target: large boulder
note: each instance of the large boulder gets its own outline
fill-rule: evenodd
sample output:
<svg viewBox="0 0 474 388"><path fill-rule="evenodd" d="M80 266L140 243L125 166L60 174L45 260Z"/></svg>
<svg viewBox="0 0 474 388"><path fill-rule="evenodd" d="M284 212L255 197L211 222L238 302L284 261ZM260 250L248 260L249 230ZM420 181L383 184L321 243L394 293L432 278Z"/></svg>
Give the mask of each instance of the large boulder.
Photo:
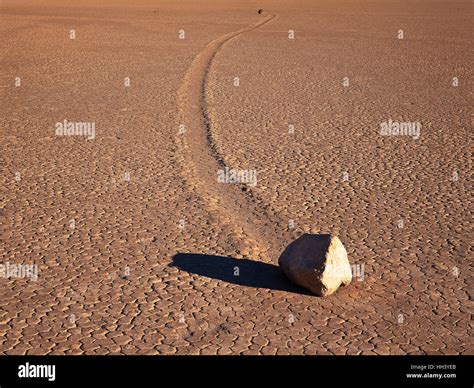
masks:
<svg viewBox="0 0 474 388"><path fill-rule="evenodd" d="M309 290L313 293L319 296L328 296L335 292L341 284L348 285L352 279L352 273L345 248L338 237L328 234L304 234L293 242L284 250L279 259L279 266L288 278L293 282Z"/></svg>

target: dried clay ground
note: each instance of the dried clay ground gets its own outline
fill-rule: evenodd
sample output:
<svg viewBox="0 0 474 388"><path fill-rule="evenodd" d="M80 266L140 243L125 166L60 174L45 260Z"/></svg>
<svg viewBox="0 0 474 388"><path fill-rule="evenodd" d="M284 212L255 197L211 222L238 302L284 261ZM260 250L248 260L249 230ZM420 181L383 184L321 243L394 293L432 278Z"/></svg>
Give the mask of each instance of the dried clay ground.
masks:
<svg viewBox="0 0 474 388"><path fill-rule="evenodd" d="M38 265L38 279L0 277L0 354L448 354L473 353L470 315L472 311L472 199L468 187L472 167L471 64L471 5L469 1L181 1L74 1L4 1L1 7L1 220L2 224L1 263ZM328 299L315 297L288 282L276 266L279 253L292 239L303 233L338 233L359 276ZM96 123L96 138L88 140L83 136L55 136L55 123L65 120ZM421 122L421 137L379 135L380 124L387 120ZM217 171L225 167L257 171L257 186L218 183Z"/></svg>

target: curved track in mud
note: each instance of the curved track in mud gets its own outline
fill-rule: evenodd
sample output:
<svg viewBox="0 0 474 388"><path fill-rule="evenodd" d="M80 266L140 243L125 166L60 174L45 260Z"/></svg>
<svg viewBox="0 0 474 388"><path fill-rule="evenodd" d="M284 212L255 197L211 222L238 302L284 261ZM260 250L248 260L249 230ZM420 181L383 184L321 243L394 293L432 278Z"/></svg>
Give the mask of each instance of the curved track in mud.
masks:
<svg viewBox="0 0 474 388"><path fill-rule="evenodd" d="M268 23L277 16L269 15L248 26L217 38L208 44L196 57L186 73L178 95L178 101L180 109L180 124L185 125L185 133L176 135L179 163L188 186L204 200L211 212L217 215L222 223L230 226L244 245L242 255L256 257L266 261L276 261L281 250L296 236L294 231L288 230L287 221L282 220L269 206L259 199L255 190L244 184L231 184L219 183L217 179L218 170L227 168L245 169L249 166L229 166L214 140L212 121L209 116L205 97L209 71L216 54L227 42Z"/></svg>

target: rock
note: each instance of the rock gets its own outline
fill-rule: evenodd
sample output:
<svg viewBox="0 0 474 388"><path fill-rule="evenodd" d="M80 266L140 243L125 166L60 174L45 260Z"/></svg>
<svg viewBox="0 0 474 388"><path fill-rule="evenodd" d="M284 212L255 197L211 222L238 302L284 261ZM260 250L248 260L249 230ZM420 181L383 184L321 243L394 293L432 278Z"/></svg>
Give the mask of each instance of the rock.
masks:
<svg viewBox="0 0 474 388"><path fill-rule="evenodd" d="M328 234L304 234L293 242L284 250L279 259L279 266L288 278L293 282L309 290L313 293L319 296L328 296L335 292L341 284L346 285L350 283L352 279L352 271L347 257L347 253L342 243L338 237Z"/></svg>

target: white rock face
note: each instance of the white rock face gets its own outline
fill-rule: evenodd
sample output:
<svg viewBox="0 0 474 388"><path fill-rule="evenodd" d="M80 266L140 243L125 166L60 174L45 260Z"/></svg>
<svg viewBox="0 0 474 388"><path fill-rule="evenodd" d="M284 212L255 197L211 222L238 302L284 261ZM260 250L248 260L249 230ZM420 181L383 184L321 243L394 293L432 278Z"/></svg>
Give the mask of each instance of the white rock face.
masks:
<svg viewBox="0 0 474 388"><path fill-rule="evenodd" d="M335 292L341 284L348 285L352 279L352 273L345 248L338 237L328 234L304 234L288 246L281 255L279 259L279 265L282 270L291 281L309 290L313 293L319 296L328 296Z"/></svg>

